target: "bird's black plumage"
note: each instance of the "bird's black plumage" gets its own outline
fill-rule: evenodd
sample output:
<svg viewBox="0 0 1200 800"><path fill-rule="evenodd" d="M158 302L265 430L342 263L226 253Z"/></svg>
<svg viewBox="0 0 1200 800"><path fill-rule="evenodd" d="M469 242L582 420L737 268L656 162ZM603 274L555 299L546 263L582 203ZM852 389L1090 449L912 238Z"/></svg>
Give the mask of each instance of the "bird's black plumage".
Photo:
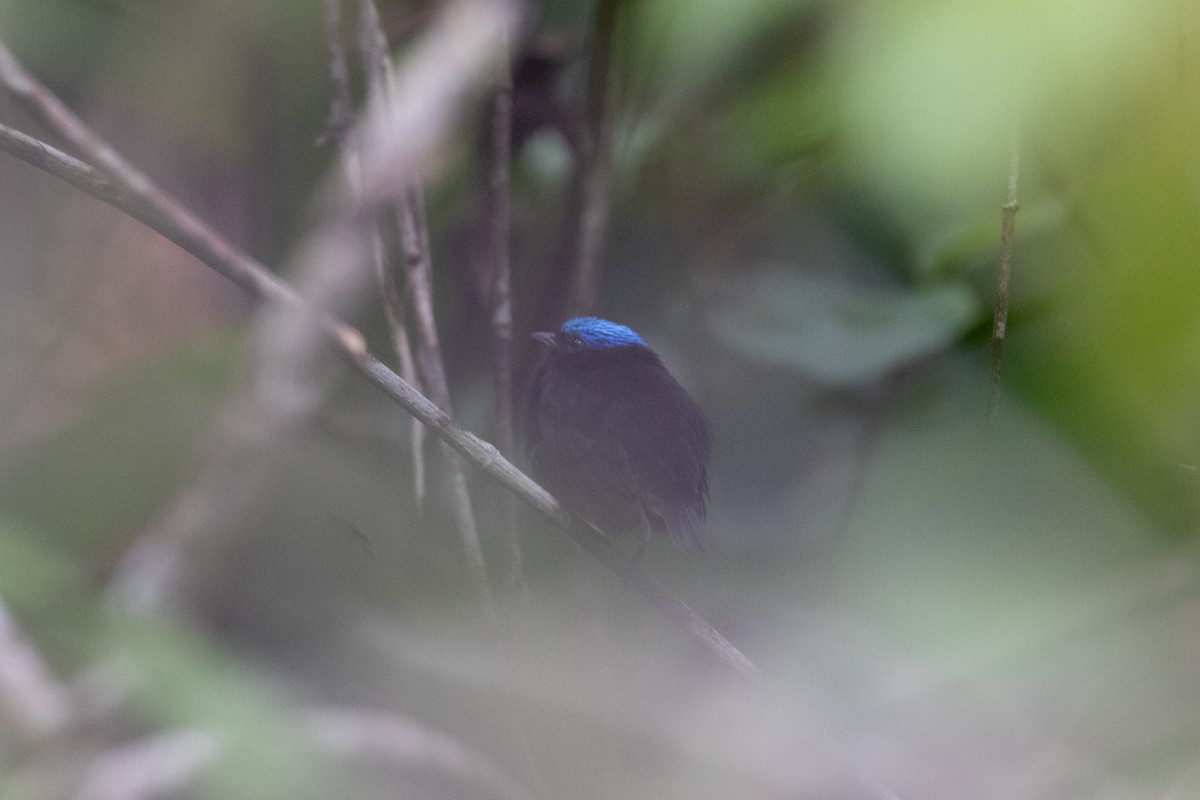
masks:
<svg viewBox="0 0 1200 800"><path fill-rule="evenodd" d="M638 335L625 326L594 318L578 318L566 322L558 332L534 334L547 350L528 387L523 424L526 450L534 477L571 511L607 532L666 533L680 549L699 550L708 501L707 468L711 446L711 432L706 416Z"/></svg>

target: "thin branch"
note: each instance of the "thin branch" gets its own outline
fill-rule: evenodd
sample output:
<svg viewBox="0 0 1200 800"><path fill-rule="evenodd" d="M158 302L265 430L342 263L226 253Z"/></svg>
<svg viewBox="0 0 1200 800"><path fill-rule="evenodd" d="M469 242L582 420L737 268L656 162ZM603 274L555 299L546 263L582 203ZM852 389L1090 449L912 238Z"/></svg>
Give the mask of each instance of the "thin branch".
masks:
<svg viewBox="0 0 1200 800"><path fill-rule="evenodd" d="M328 56L330 87L330 115L327 124L327 133L337 144L345 159L351 149L349 139L353 125L352 103L348 65L343 38L343 30L341 18L341 0L323 0L325 33ZM357 175L347 175L348 180L358 181Z"/></svg>
<svg viewBox="0 0 1200 800"><path fill-rule="evenodd" d="M363 179L359 154L352 137L353 113L340 0L324 0L326 36L329 58L331 101L328 128L338 145L348 188L354 198L360 198ZM420 390L405 318L404 301L388 266L383 238L376 218L370 221L371 259L393 348L402 378ZM426 490L424 449L425 429L414 417L411 421L411 447L414 497L419 508L423 507Z"/></svg>
<svg viewBox="0 0 1200 800"><path fill-rule="evenodd" d="M566 528L565 532L599 561L621 577L678 627L686 631L702 643L708 651L744 678L754 681L761 679L761 673L747 657L682 600L675 596L632 561L628 555L617 549L605 535L578 521Z"/></svg>
<svg viewBox="0 0 1200 800"><path fill-rule="evenodd" d="M366 351L362 334L346 324L308 308L303 298L261 266L223 241L221 248L209 243L193 248L185 227L153 208L146 208L142 201L83 163L25 135L0 125L0 148L67 181L82 190L140 220L252 294L263 297L299 312L310 314L331 347L368 380L468 460L564 530L571 524L571 517L550 494L501 455L494 446L462 428L433 403ZM608 567L626 579L678 627L697 637L715 655L741 674L758 674L745 658L716 631L689 610L682 612L686 605L671 596L600 534L578 530L576 525L569 534Z"/></svg>
<svg viewBox="0 0 1200 800"><path fill-rule="evenodd" d="M393 349L397 356L401 377L419 389L423 386L419 379L406 319L405 303L387 260L382 238L377 227L372 238L372 259L375 266L376 278L380 288L385 316L391 337ZM425 427L413 418L410 431L414 476L414 496L418 509L423 509L427 492L425 453Z"/></svg>
<svg viewBox="0 0 1200 800"><path fill-rule="evenodd" d="M584 160L578 226L578 239L575 266L575 304L582 311L592 312L599 308L601 278L600 257L609 219L612 188L612 144L613 140L612 87L612 58L619 0L597 0L595 27L591 49L587 89L586 137L584 144Z"/></svg>
<svg viewBox="0 0 1200 800"><path fill-rule="evenodd" d="M433 311L432 264L428 225L422 187L415 180L396 198L395 207L409 290L418 322L418 335L424 384L435 392L435 400L445 412L452 413L451 404ZM495 632L502 633L486 569L465 473L461 461L447 446L442 445L448 467L455 519L462 539L474 585ZM395 81L388 45L374 0L360 0L360 49L370 91L386 101L395 94ZM513 708L510 717L512 732L522 750L530 780L539 787L542 781L529 741L529 734L517 708ZM507 37L503 32L497 59L507 64ZM503 492L503 500L512 510L508 518L515 521L515 501L511 493ZM508 447L501 445L501 453L507 457L511 451L511 434ZM515 537L514 523L510 522L507 532L509 537ZM511 312L508 337L511 341Z"/></svg>
<svg viewBox="0 0 1200 800"><path fill-rule="evenodd" d="M372 211L395 199L401 187L419 181L444 137L445 122L455 116L464 104L468 92L474 93L516 22L517 5L510 0L459 0L444 6L434 30L410 48L403 72L392 73L390 60L387 64L390 84L382 97L372 99L370 112L360 126L364 175L364 202Z"/></svg>
<svg viewBox="0 0 1200 800"><path fill-rule="evenodd" d="M498 446L506 455L510 455L514 446L513 419L513 375L512 354L513 320L511 297L510 237L511 233L510 176L512 123L512 79L507 52L497 63L496 87L493 94L490 128L489 183L489 249L494 271L491 320L495 366L495 409Z"/></svg>
<svg viewBox="0 0 1200 800"><path fill-rule="evenodd" d="M293 288L248 256L231 245L175 201L167 198L142 175L120 159L110 160L107 175L39 141L0 124L0 149L48 172L141 221L255 297L307 317L332 348L359 373L468 460L563 529L570 525L571 517L552 496L500 454L496 447L454 424L452 418L367 351L362 334L354 328L310 306ZM645 588L654 581L598 534L575 531L572 536L640 591L662 613L740 675L758 674L747 659L698 616L678 613L682 602L666 593ZM352 225L363 212L334 219L301 254L302 259L333 259L339 264L362 254ZM22 69L4 46L0 43L0 83L20 90L41 117L52 124L58 115L41 113L50 100L70 116L64 107ZM89 130L83 140L100 142Z"/></svg>
<svg viewBox="0 0 1200 800"><path fill-rule="evenodd" d="M448 415L453 414L433 306L432 263L422 188L410 176L394 199L405 261L407 284L415 316L418 345L417 371L435 403ZM449 473L452 510L462 543L473 587L489 619L496 620L497 615L468 486L461 462L444 446ZM392 103L399 91L376 7L372 0L360 0L360 43L364 68L372 95L388 117L395 115Z"/></svg>
<svg viewBox="0 0 1200 800"><path fill-rule="evenodd" d="M515 447L514 420L514 400L513 313L512 309L510 248L511 234L511 180L513 101L511 55L507 48L497 60L489 123L487 212L488 230L488 258L492 261L491 312L491 336L494 382L494 426L497 446L506 457L512 457ZM505 586L509 593L520 593L524 585L522 552L516 526L515 497L505 492L501 501L499 529L507 550Z"/></svg>
<svg viewBox="0 0 1200 800"><path fill-rule="evenodd" d="M991 356L991 386L989 408L989 419L994 424L998 410L1003 362L1003 351L1006 337L1009 306L1009 286L1015 231L1015 220L1018 207L1019 137L1019 126L1014 126L1011 147L1006 199L1002 207L1002 221L1000 241L1000 252L997 269Z"/></svg>

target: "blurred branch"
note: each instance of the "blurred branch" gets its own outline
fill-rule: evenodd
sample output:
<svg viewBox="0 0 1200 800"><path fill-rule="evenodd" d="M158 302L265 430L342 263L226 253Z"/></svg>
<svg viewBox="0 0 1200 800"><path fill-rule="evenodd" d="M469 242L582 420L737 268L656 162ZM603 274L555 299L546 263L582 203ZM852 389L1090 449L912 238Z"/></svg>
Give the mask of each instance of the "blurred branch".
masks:
<svg viewBox="0 0 1200 800"><path fill-rule="evenodd" d="M416 314L420 358L418 366L423 385L431 391L438 406L448 414L453 414L433 308L432 261L422 187L416 180L402 188L394 202L402 249L405 259L407 283ZM453 514L463 545L473 586L489 622L498 630L499 617L491 589L469 490L462 462L444 441L442 447L449 473ZM359 0L359 45L369 94L385 107L395 95L396 83L387 41L374 0ZM537 771L528 744L528 734L514 716L514 731L527 757L530 775L536 779ZM399 294L392 272L380 264L379 269L385 297L398 300ZM504 57L504 47L500 47L500 56Z"/></svg>
<svg viewBox="0 0 1200 800"><path fill-rule="evenodd" d="M371 710L344 708L329 708L309 711L304 722L309 737L328 753L348 760L381 761L403 770L421 769L444 773L488 794L513 800L526 800L533 796L530 791L485 756L443 733L412 719L395 714Z"/></svg>
<svg viewBox="0 0 1200 800"><path fill-rule="evenodd" d="M617 13L620 0L597 0L595 26L591 48L587 87L586 131L583 150L583 171L577 235L578 239L575 266L575 302L578 309L590 313L599 308L601 275L600 256L609 218L612 188L612 147L613 135L611 73Z"/></svg>
<svg viewBox="0 0 1200 800"><path fill-rule="evenodd" d="M453 413L433 307L432 264L423 194L420 184L409 176L402 184L394 199L406 269L407 284L415 313L418 347L417 369L423 384L439 408L451 417ZM473 587L489 619L496 620L496 611L468 486L462 464L445 443L443 448L449 472L452 510L462 542ZM390 115L396 114L392 105L398 94L397 84L377 10L372 0L360 0L360 45L368 85L373 101Z"/></svg>
<svg viewBox="0 0 1200 800"><path fill-rule="evenodd" d="M137 171L21 67L9 51L0 44L0 80L78 150L102 166L96 171L56 158L45 145L10 136L19 149L53 170L55 162L68 175L85 176L85 187L158 231L273 308L290 310L277 324L263 325L261 341L302 359L317 336L327 341L364 374L419 418L479 460L490 460L495 448L455 427L447 415L432 407L426 398L368 354L361 333L311 304L298 292L230 244ZM416 174L461 104L461 98L490 62L499 29L512 25L512 10L504 4L467 1L452 5L412 54L405 74L437 77L408 80L397 89L405 115L376 103L363 126L374 146L363 189L381 201L388 196L385 177ZM247 494L229 481L229 463L209 471L211 480L184 499L160 519L130 565L142 565L142 572L122 569L117 589L139 607L161 603L182 578L198 536L220 527L203 524L211 517L203 498L230 492L237 498ZM330 204L330 221L299 250L292 271L327 282L354 272L340 267L362 263L363 224L374 213L349 197ZM238 413L229 417L236 429L227 441L238 442L237 427L255 442L266 442L290 415L263 415L258 400L268 407L286 408L287 397L249 394ZM264 377L294 375L292 355L285 359L263 361ZM313 294L325 298L343 293L325 285ZM225 455L236 465L239 456L232 452ZM260 387L270 389L273 381L263 380ZM392 138L383 137L384 131L395 131Z"/></svg>
<svg viewBox="0 0 1200 800"><path fill-rule="evenodd" d="M109 582L109 594L120 606L135 613L145 613L162 608L180 590L179 583L186 563L193 560L190 546L200 531L212 528L210 516L217 509L238 508L241 495L239 482L225 483L238 473L226 469L215 457L208 464L197 484L176 493L169 506L143 529L124 553ZM221 455L225 450L219 446L215 451Z"/></svg>
<svg viewBox="0 0 1200 800"><path fill-rule="evenodd" d="M218 754L219 746L212 735L199 730L176 730L158 734L137 742L107 751L92 762L75 797L79 800L151 800L173 794L190 784L202 769L212 763Z"/></svg>
<svg viewBox="0 0 1200 800"><path fill-rule="evenodd" d="M348 183L359 181L357 170L349 170L348 159L352 152L350 140L353 124L352 103L348 67L341 16L341 0L323 0L325 34L328 57L330 88L330 115L326 127L327 133L335 142L341 151Z"/></svg>
<svg viewBox="0 0 1200 800"><path fill-rule="evenodd" d="M1002 223L1000 241L1000 252L997 269L991 356L991 386L989 408L989 417L994 424L998 408L1003 361L1003 352L1006 334L1009 305L1009 286L1015 229L1015 219L1018 208L1019 134L1019 125L1015 125L1012 136L1006 198L1002 208Z"/></svg>
<svg viewBox="0 0 1200 800"><path fill-rule="evenodd" d="M513 96L511 53L506 41L503 53L497 58L488 129L488 190L487 194L488 256L492 264L491 319L495 406L494 413L495 434L498 447L505 456L511 458L515 448L514 421L514 368L510 249L512 217L510 191L512 150ZM505 587L511 593L523 586L523 560L516 525L515 497L505 492L501 499L500 528L507 552Z"/></svg>
<svg viewBox="0 0 1200 800"><path fill-rule="evenodd" d="M571 517L548 492L512 464L494 446L456 425L451 417L368 352L361 332L312 306L298 292L231 244L152 184L147 177L127 164L20 66L0 42L0 82L19 95L48 123L65 117L63 128L55 128L88 154L104 154L104 173L35 139L0 125L0 148L48 172L141 221L252 295L305 318L330 346L359 373L467 459L563 529L571 525ZM569 534L643 593L648 601L725 664L743 676L757 674L757 669L720 634L650 578L601 535L573 525ZM353 234L365 211L349 200L339 206L343 213L321 228L299 257L302 263L353 263L361 254L360 237ZM393 156L410 158L409 166L415 166L415 151L392 147ZM491 62L481 52L472 75Z"/></svg>
<svg viewBox="0 0 1200 800"><path fill-rule="evenodd" d="M0 706L7 708L23 727L23 732L34 737L43 736L60 728L70 716L69 693L53 676L40 654L21 632L4 604L0 601Z"/></svg>
<svg viewBox="0 0 1200 800"><path fill-rule="evenodd" d="M409 292L414 304L420 351L419 365L424 386L433 392L435 402L448 414L453 414L433 308L432 259L422 186L413 180L399 194L394 203ZM468 567L476 593L495 631L500 632L498 612L491 590L468 485L461 460L444 442L442 447L451 483L453 512L467 558ZM387 105L395 95L396 83L387 41L374 0L359 0L359 44L369 93ZM540 783L539 773L529 745L528 732L516 713L511 716L512 730L525 757L530 779ZM507 36L501 31L501 42L495 57L506 60ZM396 295L395 284L389 271L387 281ZM513 503L511 493L504 492L505 501Z"/></svg>
<svg viewBox="0 0 1200 800"><path fill-rule="evenodd" d="M328 129L338 145L349 191L356 198L361 195L362 172L359 154L352 137L353 115L341 12L341 0L324 0L326 33L330 67L331 105ZM402 378L420 390L422 385L418 380L405 317L404 301L389 268L378 218L370 221L371 257L392 344ZM426 490L424 448L425 430L418 420L411 418L411 449L413 465L414 497L419 508L423 507Z"/></svg>
<svg viewBox="0 0 1200 800"><path fill-rule="evenodd" d="M567 527L565 532L595 558L621 577L678 627L697 639L712 654L744 678L757 681L761 676L757 667L739 650L684 602L675 596L632 561L629 556L618 549L603 534L579 520Z"/></svg>

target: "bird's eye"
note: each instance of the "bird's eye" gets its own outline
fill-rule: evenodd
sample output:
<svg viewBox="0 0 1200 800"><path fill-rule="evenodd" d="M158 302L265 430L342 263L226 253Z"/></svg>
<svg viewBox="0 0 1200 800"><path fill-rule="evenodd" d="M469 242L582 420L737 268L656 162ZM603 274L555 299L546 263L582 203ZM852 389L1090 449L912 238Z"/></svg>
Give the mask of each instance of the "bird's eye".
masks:
<svg viewBox="0 0 1200 800"><path fill-rule="evenodd" d="M568 350L573 351L581 349L584 345L582 338L576 334L571 334L566 337L565 345Z"/></svg>

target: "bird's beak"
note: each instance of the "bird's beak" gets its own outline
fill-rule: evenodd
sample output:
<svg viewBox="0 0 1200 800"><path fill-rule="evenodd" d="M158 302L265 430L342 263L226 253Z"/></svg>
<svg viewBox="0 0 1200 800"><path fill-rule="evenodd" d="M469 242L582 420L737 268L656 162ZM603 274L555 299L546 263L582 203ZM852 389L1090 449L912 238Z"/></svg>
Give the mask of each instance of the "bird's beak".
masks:
<svg viewBox="0 0 1200 800"><path fill-rule="evenodd" d="M549 346L553 346L555 339L555 334L551 332L536 332L532 334L532 338L541 345Z"/></svg>

